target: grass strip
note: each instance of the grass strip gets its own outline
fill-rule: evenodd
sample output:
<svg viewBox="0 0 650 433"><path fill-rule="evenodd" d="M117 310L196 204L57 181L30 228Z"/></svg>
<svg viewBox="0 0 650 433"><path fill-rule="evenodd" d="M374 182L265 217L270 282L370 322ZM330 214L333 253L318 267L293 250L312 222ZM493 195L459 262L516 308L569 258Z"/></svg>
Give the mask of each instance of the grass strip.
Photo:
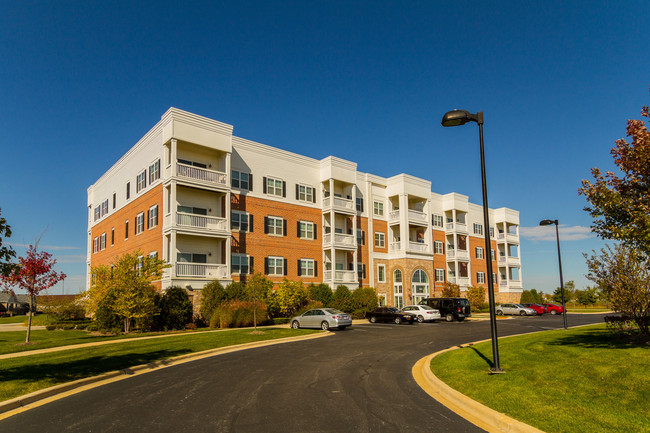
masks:
<svg viewBox="0 0 650 433"><path fill-rule="evenodd" d="M587 431L591 433L619 431L647 431L650 424L650 377L647 373L647 367L650 362L650 347L627 344L608 332L602 324L591 327L549 331L499 340L501 366L507 373L499 375L488 375L492 357L491 341L444 353L432 360L431 366L433 373L451 387L491 408L549 433Z"/></svg>
<svg viewBox="0 0 650 433"><path fill-rule="evenodd" d="M190 353L239 344L303 335L321 331L272 328L264 328L263 333L253 334L250 329L211 333L193 333L181 338L142 340L87 348L73 349L64 351L3 360L0 366L0 401L7 400L52 386L111 371L118 370Z"/></svg>

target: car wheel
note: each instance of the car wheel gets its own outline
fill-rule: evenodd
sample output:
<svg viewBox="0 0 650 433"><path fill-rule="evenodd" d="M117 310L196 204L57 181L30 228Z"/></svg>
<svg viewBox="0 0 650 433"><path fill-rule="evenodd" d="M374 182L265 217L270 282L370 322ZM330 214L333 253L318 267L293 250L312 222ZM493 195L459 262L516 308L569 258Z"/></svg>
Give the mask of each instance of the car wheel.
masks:
<svg viewBox="0 0 650 433"><path fill-rule="evenodd" d="M460 322L461 322L466 318L462 317L459 317L458 320Z"/></svg>
<svg viewBox="0 0 650 433"><path fill-rule="evenodd" d="M402 320L401 319L400 317L395 317L394 319L394 323L396 324L400 324Z"/></svg>
<svg viewBox="0 0 650 433"><path fill-rule="evenodd" d="M526 312L522 310L521 312L520 310L520 316L525 316L526 314Z"/></svg>
<svg viewBox="0 0 650 433"><path fill-rule="evenodd" d="M324 330L329 330L330 327L328 322L327 321L323 321L321 324L321 329Z"/></svg>
<svg viewBox="0 0 650 433"><path fill-rule="evenodd" d="M424 317L421 315L420 314L417 318L417 319L419 323L423 323L424 321Z"/></svg>
<svg viewBox="0 0 650 433"><path fill-rule="evenodd" d="M372 323L376 323L377 320L375 316L371 316L369 320Z"/></svg>
<svg viewBox="0 0 650 433"><path fill-rule="evenodd" d="M300 327L299 321L295 320L291 323L291 328L294 329L299 329Z"/></svg>
<svg viewBox="0 0 650 433"><path fill-rule="evenodd" d="M503 315L503 311L499 310L497 310L496 313L496 315L502 316Z"/></svg>
<svg viewBox="0 0 650 433"><path fill-rule="evenodd" d="M454 318L453 314L449 313L445 316L446 321L448 322L452 322L454 319Z"/></svg>
<svg viewBox="0 0 650 433"><path fill-rule="evenodd" d="M347 326L338 326L338 329L341 331L345 330Z"/></svg>
<svg viewBox="0 0 650 433"><path fill-rule="evenodd" d="M557 311L556 310L552 310L551 313L553 315L557 315Z"/></svg>

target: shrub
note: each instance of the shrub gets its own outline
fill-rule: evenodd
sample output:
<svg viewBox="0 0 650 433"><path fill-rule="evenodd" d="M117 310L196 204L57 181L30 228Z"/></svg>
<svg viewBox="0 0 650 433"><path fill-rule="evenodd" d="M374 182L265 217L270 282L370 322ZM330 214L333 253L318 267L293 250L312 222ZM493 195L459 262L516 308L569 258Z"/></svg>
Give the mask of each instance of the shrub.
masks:
<svg viewBox="0 0 650 433"><path fill-rule="evenodd" d="M96 322L92 322L94 323L90 323L86 328L87 331L91 332L95 332L99 330L99 328Z"/></svg>
<svg viewBox="0 0 650 433"><path fill-rule="evenodd" d="M253 325L253 303L245 301L229 301L218 306L215 310L210 320L210 327L215 328L247 327ZM266 304L258 303L257 308L257 312L258 320L263 321L267 320Z"/></svg>
<svg viewBox="0 0 650 433"><path fill-rule="evenodd" d="M77 299L54 299L48 301L44 308L44 312L52 319L56 321L75 320L81 320L85 318L85 312L84 308Z"/></svg>
<svg viewBox="0 0 650 433"><path fill-rule="evenodd" d="M292 318L277 317L272 319L273 324L277 325L289 323L289 322L291 319Z"/></svg>
<svg viewBox="0 0 650 433"><path fill-rule="evenodd" d="M472 312L476 312L480 311L482 307L485 302L485 297L486 291L484 287L478 286L469 286L467 293L467 297L470 303L471 309Z"/></svg>
<svg viewBox="0 0 650 433"><path fill-rule="evenodd" d="M541 304L543 303L542 294L538 293L536 289L531 289L533 290L523 290L520 300L520 303L530 303Z"/></svg>
<svg viewBox="0 0 650 433"><path fill-rule="evenodd" d="M160 320L164 330L175 330L184 329L185 326L192 321L193 311L191 302L185 290L178 286L173 286L168 288L162 298L160 306Z"/></svg>
<svg viewBox="0 0 650 433"><path fill-rule="evenodd" d="M623 335L632 333L638 329L636 325L634 320L630 316L624 315L619 315L613 316L605 316L604 320L606 324L607 330L615 334Z"/></svg>
<svg viewBox="0 0 650 433"><path fill-rule="evenodd" d="M185 325L185 329L188 330L195 330L197 329L197 325L194 323L188 323Z"/></svg>
<svg viewBox="0 0 650 433"><path fill-rule="evenodd" d="M460 286L456 284L447 282L445 282L443 286L442 295L442 297L460 297Z"/></svg>
<svg viewBox="0 0 650 433"><path fill-rule="evenodd" d="M246 285L244 283L235 281L227 285L225 289L226 299L230 301L236 300L237 301L247 301Z"/></svg>
<svg viewBox="0 0 650 433"><path fill-rule="evenodd" d="M204 322L209 323L215 310L226 298L226 292L225 290L219 281L215 280L205 285L201 292L200 315Z"/></svg>
<svg viewBox="0 0 650 433"><path fill-rule="evenodd" d="M352 310L352 316L356 319L361 319L365 318L367 312L374 310L378 305L378 297L375 288L369 287L358 288L351 293L351 302L350 307Z"/></svg>
<svg viewBox="0 0 650 433"><path fill-rule="evenodd" d="M56 325L52 324L48 324L47 326L46 324L46 329L47 331L51 331L56 330Z"/></svg>
<svg viewBox="0 0 650 433"><path fill-rule="evenodd" d="M100 330L105 331L115 329L119 329L119 332L121 332L123 328L123 322L119 316L115 314L111 307L112 303L112 299L110 297L106 297L99 302L95 315L95 319Z"/></svg>
<svg viewBox="0 0 650 433"><path fill-rule="evenodd" d="M305 306L308 301L308 293L301 281L296 282L285 279L278 284L278 288L272 292L268 299L268 308L269 314L273 317L279 316L288 317L295 315L296 311Z"/></svg>
<svg viewBox="0 0 650 433"><path fill-rule="evenodd" d="M339 285L335 291L333 295L333 299L331 305L332 307L347 313L352 313L352 296L350 290L344 285Z"/></svg>
<svg viewBox="0 0 650 433"><path fill-rule="evenodd" d="M333 299L333 293L328 284L322 283L315 285L312 283L307 288L309 292L309 297L312 301L316 301L321 303L325 307L330 307Z"/></svg>

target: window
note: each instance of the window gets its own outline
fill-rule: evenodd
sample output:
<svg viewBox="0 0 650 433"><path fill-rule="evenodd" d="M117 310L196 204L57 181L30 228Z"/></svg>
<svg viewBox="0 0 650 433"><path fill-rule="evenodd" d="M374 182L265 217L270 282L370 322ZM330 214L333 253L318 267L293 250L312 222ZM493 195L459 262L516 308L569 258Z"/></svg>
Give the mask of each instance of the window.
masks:
<svg viewBox="0 0 650 433"><path fill-rule="evenodd" d="M265 233L274 235L283 236L285 232L284 231L284 221L282 218L271 216L265 218Z"/></svg>
<svg viewBox="0 0 650 433"><path fill-rule="evenodd" d="M444 243L440 241L434 241L434 253L437 254L444 254Z"/></svg>
<svg viewBox="0 0 650 433"><path fill-rule="evenodd" d="M385 234L381 232L375 232L375 247L381 248L385 248Z"/></svg>
<svg viewBox="0 0 650 433"><path fill-rule="evenodd" d="M149 184L151 184L160 178L160 159L158 159L158 160L149 166Z"/></svg>
<svg viewBox="0 0 650 433"><path fill-rule="evenodd" d="M146 187L146 170L145 170L137 176L136 181L136 192L138 192L138 193Z"/></svg>
<svg viewBox="0 0 650 433"><path fill-rule="evenodd" d="M184 263L194 263L203 264L207 263L207 255L198 253L177 253L177 262Z"/></svg>
<svg viewBox="0 0 650 433"><path fill-rule="evenodd" d="M402 271L398 269L394 271L393 279L394 287L394 306L398 308L404 307L403 294Z"/></svg>
<svg viewBox="0 0 650 433"><path fill-rule="evenodd" d="M207 210L208 209L189 206L184 206L178 205L177 208L177 212L188 213L188 214L199 215L207 215Z"/></svg>
<svg viewBox="0 0 650 433"><path fill-rule="evenodd" d="M283 180L267 177L264 184L264 193L271 195L274 195L280 197L286 197L285 186L286 185Z"/></svg>
<svg viewBox="0 0 650 433"><path fill-rule="evenodd" d="M357 244L360 245L365 245L365 233L363 230L357 229Z"/></svg>
<svg viewBox="0 0 650 433"><path fill-rule="evenodd" d="M142 233L144 230L144 213L142 212L136 216L135 227L135 233L136 235Z"/></svg>
<svg viewBox="0 0 650 433"><path fill-rule="evenodd" d="M356 200L356 210L359 212L363 212L363 198L357 197Z"/></svg>
<svg viewBox="0 0 650 433"><path fill-rule="evenodd" d="M108 214L108 199L103 202L102 201L101 208L101 215L102 217Z"/></svg>
<svg viewBox="0 0 650 433"><path fill-rule="evenodd" d="M491 249L491 260L494 261L496 260L496 256L495 251L494 249Z"/></svg>
<svg viewBox="0 0 650 433"><path fill-rule="evenodd" d="M378 278L378 282L383 283L387 282L386 281L385 270L385 266L384 264L380 264L377 266Z"/></svg>
<svg viewBox="0 0 650 433"><path fill-rule="evenodd" d="M485 282L485 273L483 272L477 272L477 283L480 284L484 284Z"/></svg>
<svg viewBox="0 0 650 433"><path fill-rule="evenodd" d="M373 205L373 211L374 215L379 216L383 216L384 214L384 205L382 202L376 201L375 201Z"/></svg>
<svg viewBox="0 0 650 433"><path fill-rule="evenodd" d="M231 214L231 229L246 232L249 230L249 214L244 212L232 211Z"/></svg>
<svg viewBox="0 0 650 433"><path fill-rule="evenodd" d="M443 222L443 217L442 215L434 214L432 217L432 225L435 227L443 227L444 223Z"/></svg>
<svg viewBox="0 0 650 433"><path fill-rule="evenodd" d="M412 289L413 291L412 300L414 304L418 304L424 298L428 297L429 291L429 282L427 274L423 270L419 269L414 272L412 279Z"/></svg>
<svg viewBox="0 0 650 433"><path fill-rule="evenodd" d="M193 161L181 159L182 158L177 158L178 162L185 165L192 166L205 169L207 168L207 164Z"/></svg>
<svg viewBox="0 0 650 433"><path fill-rule="evenodd" d="M94 219L95 221L101 218L101 206L97 206L94 210Z"/></svg>
<svg viewBox="0 0 650 433"><path fill-rule="evenodd" d="M114 244L115 234L115 230L113 227L111 230L111 246L115 245Z"/></svg>
<svg viewBox="0 0 650 433"><path fill-rule="evenodd" d="M483 259L484 257L484 249L481 247L476 247L475 250L475 255L477 259Z"/></svg>
<svg viewBox="0 0 650 433"><path fill-rule="evenodd" d="M366 265L361 262L357 262L357 269L358 277L359 279L363 279L366 278ZM351 270L353 269L353 265L351 262L349 265Z"/></svg>
<svg viewBox="0 0 650 433"><path fill-rule="evenodd" d="M100 237L100 250L104 250L106 247L106 233L102 233Z"/></svg>
<svg viewBox="0 0 650 433"><path fill-rule="evenodd" d="M312 259L300 259L298 268L299 270L299 276L315 277L315 261Z"/></svg>
<svg viewBox="0 0 650 433"><path fill-rule="evenodd" d="M250 187L252 175L248 173L242 172L236 170L232 170L231 185L234 188L238 188L242 190L252 190L252 188Z"/></svg>
<svg viewBox="0 0 650 433"><path fill-rule="evenodd" d="M99 250L99 238L97 237L96 236L93 240L93 253L97 253Z"/></svg>
<svg viewBox="0 0 650 433"><path fill-rule="evenodd" d="M314 224L311 222L298 221L298 237L302 239L314 239Z"/></svg>
<svg viewBox="0 0 650 433"><path fill-rule="evenodd" d="M310 186L296 184L296 199L302 201L311 202L315 202L314 192L314 188Z"/></svg>
<svg viewBox="0 0 650 433"><path fill-rule="evenodd" d="M444 282L445 280L445 273L444 269L440 269L438 268L436 269L435 270L435 281L438 282Z"/></svg>
<svg viewBox="0 0 650 433"><path fill-rule="evenodd" d="M127 182L126 185L126 199L129 200L130 198L130 182Z"/></svg>
<svg viewBox="0 0 650 433"><path fill-rule="evenodd" d="M139 256L136 263L136 270L139 276L140 274L141 276L143 268L144 264L144 258L143 256Z"/></svg>
<svg viewBox="0 0 650 433"><path fill-rule="evenodd" d="M483 235L483 226L480 224L474 223L473 226L473 230L474 234Z"/></svg>
<svg viewBox="0 0 650 433"><path fill-rule="evenodd" d="M158 224L158 205L153 205L155 206L150 207L148 214L149 218L148 219L148 228L152 228L157 226Z"/></svg>
<svg viewBox="0 0 650 433"><path fill-rule="evenodd" d="M158 259L158 253L155 251L151 252L150 251L149 256L150 258L156 260Z"/></svg>
<svg viewBox="0 0 650 433"><path fill-rule="evenodd" d="M232 273L239 274L249 274L249 256L241 254L233 254L231 263L232 269Z"/></svg>
<svg viewBox="0 0 650 433"><path fill-rule="evenodd" d="M272 257L266 257L266 275L284 275L284 257Z"/></svg>
<svg viewBox="0 0 650 433"><path fill-rule="evenodd" d="M113 193L112 198L112 208L115 209L116 207L116 193Z"/></svg>
<svg viewBox="0 0 650 433"><path fill-rule="evenodd" d="M492 227L490 227L489 232L490 238L494 238L494 228Z"/></svg>
<svg viewBox="0 0 650 433"><path fill-rule="evenodd" d="M128 239L129 231L129 220L126 220L125 225L125 240Z"/></svg>

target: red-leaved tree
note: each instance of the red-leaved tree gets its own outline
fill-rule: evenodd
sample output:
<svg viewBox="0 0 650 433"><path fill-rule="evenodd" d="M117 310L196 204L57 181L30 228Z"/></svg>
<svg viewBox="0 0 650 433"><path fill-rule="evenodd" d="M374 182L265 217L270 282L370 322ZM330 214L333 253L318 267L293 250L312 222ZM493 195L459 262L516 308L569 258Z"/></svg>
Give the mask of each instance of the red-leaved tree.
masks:
<svg viewBox="0 0 650 433"><path fill-rule="evenodd" d="M6 288L16 286L28 292L30 301L30 310L28 318L28 327L26 337L26 343L29 343L31 330L32 314L35 296L40 292L53 286L67 276L63 273L58 273L53 269L57 259L53 259L51 254L44 251L38 251L36 246L30 245L25 257L20 257L18 266L15 268L6 276L0 274L0 280Z"/></svg>

